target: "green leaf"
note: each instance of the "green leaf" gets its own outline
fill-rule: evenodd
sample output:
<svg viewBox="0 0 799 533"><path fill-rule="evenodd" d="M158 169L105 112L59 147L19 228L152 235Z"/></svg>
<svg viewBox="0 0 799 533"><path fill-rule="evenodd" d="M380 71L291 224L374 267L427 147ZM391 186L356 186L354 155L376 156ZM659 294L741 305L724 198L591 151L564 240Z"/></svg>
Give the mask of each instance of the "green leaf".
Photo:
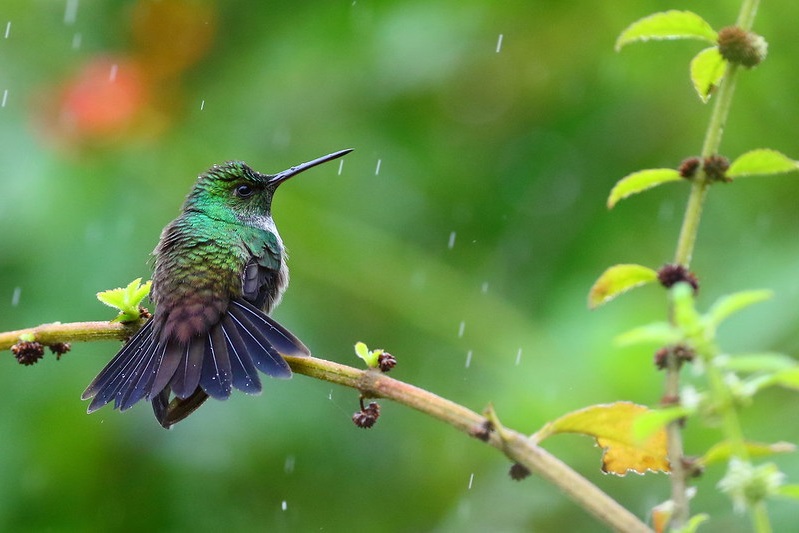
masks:
<svg viewBox="0 0 799 533"><path fill-rule="evenodd" d="M710 516L706 513L701 513L691 517L686 524L682 527L668 529L673 533L695 533L698 529L701 524L709 520Z"/></svg>
<svg viewBox="0 0 799 533"><path fill-rule="evenodd" d="M649 169L635 172L628 175L619 180L613 188L610 193L607 203L608 208L613 208L618 201L633 195L655 187L664 183L682 180L680 173L674 169L658 168L660 169Z"/></svg>
<svg viewBox="0 0 799 533"><path fill-rule="evenodd" d="M360 341L355 344L355 354L364 361L369 368L376 368L378 365L379 356L385 352L381 349L369 350L366 344Z"/></svg>
<svg viewBox="0 0 799 533"><path fill-rule="evenodd" d="M701 317L695 307L692 287L687 282L681 282L674 285L671 290L672 299L674 304L674 318L675 322L686 334L691 335L700 331L702 323Z"/></svg>
<svg viewBox="0 0 799 533"><path fill-rule="evenodd" d="M797 361L791 357L785 354L772 352L763 352L765 353L743 354L716 359L717 366L731 371L743 373L770 372L775 372L794 367L797 365Z"/></svg>
<svg viewBox="0 0 799 533"><path fill-rule="evenodd" d="M766 175L782 173L793 171L799 169L799 162L791 159L785 155L775 150L769 149L757 149L744 153L733 161L726 173L727 178L732 178L755 175Z"/></svg>
<svg viewBox="0 0 799 533"><path fill-rule="evenodd" d="M779 442L771 444L751 442L745 442L744 446L750 457L762 457L780 453L791 453L796 450L796 446L791 443L785 442ZM726 462L733 456L732 446L727 440L714 445L699 459L699 463L704 466L708 466L715 463Z"/></svg>
<svg viewBox="0 0 799 533"><path fill-rule="evenodd" d="M141 278L137 278L124 288L117 288L97 293L97 298L103 303L120 311L119 315L113 319L113 321L122 322L130 322L138 320L140 316L139 308L143 299L150 293L151 281L141 284Z"/></svg>
<svg viewBox="0 0 799 533"><path fill-rule="evenodd" d="M774 494L777 496L785 498L795 499L799 500L799 484L790 484L786 485L783 485L778 488L777 489Z"/></svg>
<svg viewBox="0 0 799 533"><path fill-rule="evenodd" d="M692 414L693 410L683 406L677 406L655 410L651 410L641 415L635 422L633 426L633 435L636 440L644 440L656 432L666 427L669 423Z"/></svg>
<svg viewBox="0 0 799 533"><path fill-rule="evenodd" d="M703 50L696 55L692 60L690 66L690 74L692 83L702 102L707 102L721 81L723 77L727 64L719 52L718 48L714 46Z"/></svg>
<svg viewBox="0 0 799 533"><path fill-rule="evenodd" d="M663 322L660 322L638 327L621 334L615 338L615 343L620 346L628 346L636 344L648 343L660 345L674 344L678 342L682 339L681 333L669 323Z"/></svg>
<svg viewBox="0 0 799 533"><path fill-rule="evenodd" d="M721 297L713 305L707 314L708 324L714 327L717 326L731 315L749 306L769 299L773 296L773 292L769 290L753 290L749 291L744 291Z"/></svg>
<svg viewBox="0 0 799 533"><path fill-rule="evenodd" d="M656 281L658 277L657 272L650 268L635 264L620 264L611 267L601 274L589 291L588 302L589 309L593 309L609 301L619 295L636 287Z"/></svg>
<svg viewBox="0 0 799 533"><path fill-rule="evenodd" d="M788 388L799 390L799 367L779 371L773 374L770 381L772 384L776 384Z"/></svg>
<svg viewBox="0 0 799 533"><path fill-rule="evenodd" d="M685 11L670 10L670 11L656 13L635 22L626 28L617 39L615 46L616 52L627 44L637 41L686 39L698 39L707 41L716 44L718 33L701 17L693 12Z"/></svg>

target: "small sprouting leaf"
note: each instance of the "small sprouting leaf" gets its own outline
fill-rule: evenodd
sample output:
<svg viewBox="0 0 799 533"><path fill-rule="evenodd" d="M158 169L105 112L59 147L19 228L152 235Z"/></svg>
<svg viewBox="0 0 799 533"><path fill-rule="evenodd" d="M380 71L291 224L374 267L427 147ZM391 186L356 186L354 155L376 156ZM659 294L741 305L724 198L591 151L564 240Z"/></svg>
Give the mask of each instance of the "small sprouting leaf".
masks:
<svg viewBox="0 0 799 533"><path fill-rule="evenodd" d="M666 472L670 470L667 458L666 433L663 429L658 430L648 438L643 440L636 439L632 431L637 419L649 411L647 407L627 402L618 402L613 404L595 405L569 413L546 425L533 436L539 441L549 436L560 433L577 433L594 437L603 451L602 468L604 472L622 476L631 471L641 474L651 471L659 471Z"/></svg>
<svg viewBox="0 0 799 533"><path fill-rule="evenodd" d="M715 46L703 50L696 55L692 60L690 64L690 76L694 87L702 101L706 103L720 83L726 68L726 63L720 54L717 47Z"/></svg>
<svg viewBox="0 0 799 533"><path fill-rule="evenodd" d="M745 373L768 372L775 372L790 368L797 366L797 361L786 354L770 352L763 353L743 354L732 356L720 357L716 359L716 365L725 369L736 372Z"/></svg>
<svg viewBox="0 0 799 533"><path fill-rule="evenodd" d="M773 295L772 291L768 290L752 290L748 291L743 291L719 298L711 307L707 314L708 324L714 327L717 326L731 315L751 305L770 299Z"/></svg>
<svg viewBox="0 0 799 533"><path fill-rule="evenodd" d="M796 451L796 446L787 442L779 442L771 444L751 442L745 442L744 446L750 457L762 457L779 453L790 453ZM699 459L699 463L703 466L708 466L715 463L726 462L734 455L730 444L727 440L714 445Z"/></svg>
<svg viewBox="0 0 799 533"><path fill-rule="evenodd" d="M383 354L384 350L381 349L369 350L366 344L360 341L355 344L355 354L364 361L370 369L378 367L379 361L379 356Z"/></svg>
<svg viewBox="0 0 799 533"><path fill-rule="evenodd" d="M137 320L140 318L139 308L142 301L149 293L152 281L141 284L141 278L137 278L125 287L108 290L97 293L97 298L103 303L120 311L119 315L112 320L119 322L129 322Z"/></svg>
<svg viewBox="0 0 799 533"><path fill-rule="evenodd" d="M705 513L701 513L691 517L686 524L682 527L676 528L672 528L669 530L673 533L696 533L698 530L700 525L710 519L709 515Z"/></svg>
<svg viewBox="0 0 799 533"><path fill-rule="evenodd" d="M618 201L662 184L674 181L678 181L682 179L679 172L675 169L660 168L656 169L650 169L634 172L624 177L616 183L610 193L607 203L608 208L613 208Z"/></svg>
<svg viewBox="0 0 799 533"><path fill-rule="evenodd" d="M727 178L732 178L755 175L766 175L782 173L793 171L799 169L799 162L798 162L775 150L769 149L757 149L745 153L734 160L731 164L726 173Z"/></svg>
<svg viewBox="0 0 799 533"><path fill-rule="evenodd" d="M365 361L367 359L369 352L367 345L360 341L355 344L355 349L356 355Z"/></svg>
<svg viewBox="0 0 799 533"><path fill-rule="evenodd" d="M619 295L634 288L657 280L658 276L656 271L650 268L635 264L621 264L610 267L601 274L589 291L588 302L589 308L593 309L609 301Z"/></svg>
<svg viewBox="0 0 799 533"><path fill-rule="evenodd" d="M717 42L718 34L703 18L693 12L687 11L670 10L665 12L659 12L638 20L626 28L617 39L615 46L616 51L620 50L624 45L637 41L685 39L699 39L713 43Z"/></svg>
<svg viewBox="0 0 799 533"><path fill-rule="evenodd" d="M651 324L637 327L619 335L615 339L615 343L620 346L628 346L636 344L649 343L661 346L675 344L682 339L681 332L670 324L665 322L658 322Z"/></svg>

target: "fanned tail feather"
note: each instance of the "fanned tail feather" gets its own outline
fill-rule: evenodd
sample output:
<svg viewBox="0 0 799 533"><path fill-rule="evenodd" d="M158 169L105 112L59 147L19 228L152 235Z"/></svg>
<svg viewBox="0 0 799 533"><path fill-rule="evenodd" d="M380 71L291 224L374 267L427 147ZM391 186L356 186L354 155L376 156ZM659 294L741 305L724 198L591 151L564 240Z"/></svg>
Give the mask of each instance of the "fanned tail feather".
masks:
<svg viewBox="0 0 799 533"><path fill-rule="evenodd" d="M88 409L89 414L98 409L113 399L120 390L125 382L125 378L132 365L134 366L143 359L147 348L151 346L153 338L153 321L148 321L129 341L106 366L87 388L80 397L84 400L94 398Z"/></svg>
<svg viewBox="0 0 799 533"><path fill-rule="evenodd" d="M234 300L230 302L229 314L239 318L246 318L274 349L282 355L293 356L310 356L310 351L298 338L280 324L248 302L243 300Z"/></svg>
<svg viewBox="0 0 799 533"><path fill-rule="evenodd" d="M168 427L187 416L201 405L208 396L221 400L228 399L234 387L248 394L258 394L262 388L258 370L274 378L291 378L291 369L281 355L306 356L311 354L306 346L290 332L247 301L233 300L219 321L207 333L193 337L187 344L182 344L173 339L164 342L159 339L159 329L151 319L130 340L97 376L82 395L83 399L93 398L87 412L92 412L113 400L115 408L124 411L142 399L152 401L156 417L164 427ZM176 397L170 402L170 392Z"/></svg>
<svg viewBox="0 0 799 533"><path fill-rule="evenodd" d="M226 399L231 395L232 375L232 370L228 352L226 339L221 330L220 324L216 324L206 336L205 353L200 381L201 388L211 397L222 400Z"/></svg>

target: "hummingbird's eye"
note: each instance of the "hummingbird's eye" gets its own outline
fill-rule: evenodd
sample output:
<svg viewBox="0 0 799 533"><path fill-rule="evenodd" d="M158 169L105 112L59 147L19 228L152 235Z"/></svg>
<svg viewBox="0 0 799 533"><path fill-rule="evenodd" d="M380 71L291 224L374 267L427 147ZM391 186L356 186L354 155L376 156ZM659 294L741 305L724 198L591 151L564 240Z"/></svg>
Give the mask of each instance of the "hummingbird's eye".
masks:
<svg viewBox="0 0 799 533"><path fill-rule="evenodd" d="M250 196L255 192L254 188L249 185L245 184L240 184L235 189L235 195L241 198L246 198Z"/></svg>

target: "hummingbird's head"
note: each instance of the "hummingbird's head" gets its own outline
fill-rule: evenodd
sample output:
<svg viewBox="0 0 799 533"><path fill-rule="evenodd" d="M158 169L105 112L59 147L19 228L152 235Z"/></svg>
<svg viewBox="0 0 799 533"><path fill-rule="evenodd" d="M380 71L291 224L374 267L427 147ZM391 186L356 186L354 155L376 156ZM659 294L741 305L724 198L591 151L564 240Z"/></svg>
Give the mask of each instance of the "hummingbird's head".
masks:
<svg viewBox="0 0 799 533"><path fill-rule="evenodd" d="M267 228L273 227L271 220L271 205L274 192L280 184L292 177L312 167L337 158L349 153L351 148L330 154L293 167L273 175L259 173L240 161L230 161L220 165L215 165L199 176L183 207L185 211L200 212L216 220Z"/></svg>

